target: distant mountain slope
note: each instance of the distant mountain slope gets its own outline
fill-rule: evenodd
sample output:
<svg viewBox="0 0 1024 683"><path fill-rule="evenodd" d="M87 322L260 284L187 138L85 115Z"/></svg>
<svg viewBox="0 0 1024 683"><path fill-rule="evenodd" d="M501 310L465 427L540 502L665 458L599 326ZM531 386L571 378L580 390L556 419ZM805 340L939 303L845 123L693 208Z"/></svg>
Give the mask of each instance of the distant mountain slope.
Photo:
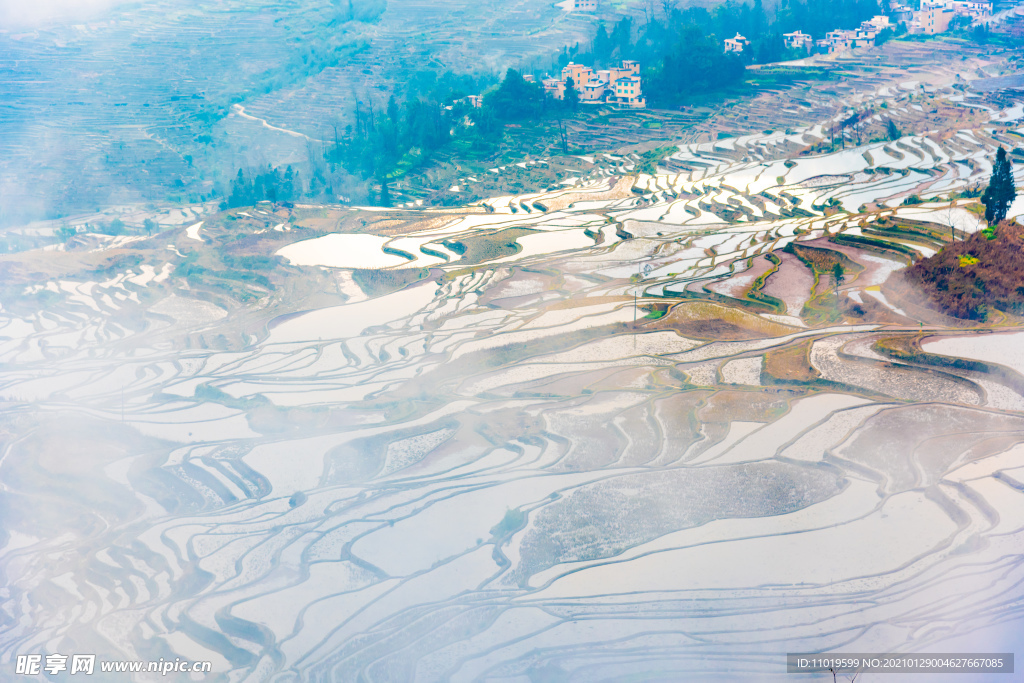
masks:
<svg viewBox="0 0 1024 683"><path fill-rule="evenodd" d="M431 3L421 0L205 1L160 0L120 5L83 24L0 28L0 225L94 209L102 205L172 199L195 201L220 189L221 171L245 165L294 163L307 158L306 139L274 130L284 128L313 138L352 115L356 98L384 99L395 83L403 83L411 70L485 70L548 53L590 34L593 18L570 15L542 0ZM234 103L244 105L248 118L231 111Z"/></svg>

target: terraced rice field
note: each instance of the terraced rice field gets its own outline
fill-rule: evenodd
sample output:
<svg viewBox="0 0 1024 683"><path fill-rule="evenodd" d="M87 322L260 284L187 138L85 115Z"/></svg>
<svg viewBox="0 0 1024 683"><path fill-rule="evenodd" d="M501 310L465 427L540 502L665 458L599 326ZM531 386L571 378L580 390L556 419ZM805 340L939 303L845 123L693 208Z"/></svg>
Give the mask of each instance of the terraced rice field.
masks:
<svg viewBox="0 0 1024 683"><path fill-rule="evenodd" d="M629 176L630 159L616 160L627 191L610 193L606 176L582 178L564 190L486 201L488 207L433 214L413 210L378 232L309 236L298 218L261 232L313 282L335 282L338 305L299 305L280 292L233 308L176 276L179 250L214 250L227 237L211 218L165 234L145 262L91 281L69 275L39 281L21 293L48 301L44 313L8 305L0 316L3 409L0 663L31 649L95 651L107 658L212 660L219 680L475 681L669 679L782 680L784 653L836 649L865 652L1011 650L1019 643L1024 595L1024 383L1012 336L960 325L900 297L889 276L942 244L950 228L977 230L943 194L986 177L999 134L978 129L944 141L913 136L818 157L785 157L780 134L682 146L670 161L691 170ZM901 359L885 352L884 339L923 336L923 353L1000 364L1001 370ZM831 281L833 263L845 263L846 281ZM899 206L910 192L928 200L915 207ZM805 144L817 134L811 129L792 134Z"/></svg>

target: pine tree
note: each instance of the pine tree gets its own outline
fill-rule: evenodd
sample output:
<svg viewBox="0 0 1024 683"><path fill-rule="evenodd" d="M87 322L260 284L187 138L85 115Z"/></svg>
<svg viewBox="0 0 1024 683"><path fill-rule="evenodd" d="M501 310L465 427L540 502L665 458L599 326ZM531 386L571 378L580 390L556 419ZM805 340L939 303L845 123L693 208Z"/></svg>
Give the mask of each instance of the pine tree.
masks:
<svg viewBox="0 0 1024 683"><path fill-rule="evenodd" d="M836 299L838 303L839 297L839 289L845 280L845 270L841 262L838 261L834 264L832 273Z"/></svg>
<svg viewBox="0 0 1024 683"><path fill-rule="evenodd" d="M231 190L228 200L228 206L235 207L251 204L253 191L251 183L249 182L241 168L239 168L236 178L232 181Z"/></svg>
<svg viewBox="0 0 1024 683"><path fill-rule="evenodd" d="M602 64L608 60L614 47L612 40L607 31L603 23L598 26L592 48L592 52L596 61Z"/></svg>
<svg viewBox="0 0 1024 683"><path fill-rule="evenodd" d="M901 137L901 132L892 119L888 119L887 124L887 136L891 141L895 141Z"/></svg>
<svg viewBox="0 0 1024 683"><path fill-rule="evenodd" d="M989 184L981 199L985 207L985 218L990 226L997 224L1006 218L1010 206L1016 198L1016 190L1011 163L1004 148L1000 147L997 154Z"/></svg>
<svg viewBox="0 0 1024 683"><path fill-rule="evenodd" d="M568 77L565 84L564 101L567 107L573 112L577 111L579 102L579 93L572 78Z"/></svg>
<svg viewBox="0 0 1024 683"><path fill-rule="evenodd" d="M381 188L379 201L379 205L382 206L387 207L391 206L391 201L389 187L386 179L381 179Z"/></svg>
<svg viewBox="0 0 1024 683"><path fill-rule="evenodd" d="M280 195L280 199L284 201L291 201L295 197L294 184L294 172L292 166L288 165L284 174Z"/></svg>

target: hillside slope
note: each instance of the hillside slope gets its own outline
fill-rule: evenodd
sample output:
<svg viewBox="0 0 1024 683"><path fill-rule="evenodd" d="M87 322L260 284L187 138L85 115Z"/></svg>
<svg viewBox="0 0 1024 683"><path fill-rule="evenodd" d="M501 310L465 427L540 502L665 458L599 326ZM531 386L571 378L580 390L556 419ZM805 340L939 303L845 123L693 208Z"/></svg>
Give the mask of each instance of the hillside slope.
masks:
<svg viewBox="0 0 1024 683"><path fill-rule="evenodd" d="M904 272L905 280L921 289L926 296L944 312L955 317L976 320L985 320L991 308L1018 314L1024 311L1024 227L1014 222L1005 222L992 231L975 233L965 240L951 243L934 256L920 260Z"/></svg>

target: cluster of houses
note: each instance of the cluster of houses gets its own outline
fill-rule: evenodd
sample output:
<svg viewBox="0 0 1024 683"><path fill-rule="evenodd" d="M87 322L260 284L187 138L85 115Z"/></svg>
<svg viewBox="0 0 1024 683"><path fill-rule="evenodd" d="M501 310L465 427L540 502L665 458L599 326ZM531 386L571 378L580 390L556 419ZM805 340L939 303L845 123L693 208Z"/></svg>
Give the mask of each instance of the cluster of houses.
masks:
<svg viewBox="0 0 1024 683"><path fill-rule="evenodd" d="M818 52L832 54L874 44L877 35L887 29L893 29L902 22L909 33L933 35L947 31L954 18L960 16L969 18L972 22L987 23L992 15L992 2L983 0L921 0L920 9L916 10L904 5L894 5L889 16L880 15L864 22L856 29L831 31L816 41L810 36L799 31L783 34L786 47L810 54L816 48ZM735 37L724 40L724 48L726 52L742 53L751 42L737 32Z"/></svg>
<svg viewBox="0 0 1024 683"><path fill-rule="evenodd" d="M555 99L561 100L565 98L568 82L570 78L581 103L615 103L637 108L642 108L647 105L642 92L639 62L624 60L620 67L595 71L590 67L571 62L562 69L560 78L549 77L543 80L544 90Z"/></svg>
<svg viewBox="0 0 1024 683"><path fill-rule="evenodd" d="M894 9L894 18L897 23L902 22L906 23L909 32L920 34L935 34L945 32L954 18L958 16L966 17L977 23L987 23L992 15L992 3L978 0L944 0L940 1L922 0L919 10L915 11L906 6L899 6Z"/></svg>
<svg viewBox="0 0 1024 683"><path fill-rule="evenodd" d="M624 60L619 67L595 71L590 67L571 62L562 69L560 78L546 77L542 82L545 92L554 99L564 100L567 92L570 79L581 103L607 103L620 104L636 108L643 108L647 105L642 92L639 62ZM478 109L483 105L483 95L469 95L455 100L444 108L451 111L456 104L463 103ZM537 82L533 74L522 74L523 80L532 83Z"/></svg>
<svg viewBox="0 0 1024 683"><path fill-rule="evenodd" d="M843 52L852 49L873 45L878 34L887 29L895 29L897 25L890 21L890 17L883 15L878 15L867 21L863 22L856 30L836 30L826 33L825 37L815 42L815 46L823 53Z"/></svg>

